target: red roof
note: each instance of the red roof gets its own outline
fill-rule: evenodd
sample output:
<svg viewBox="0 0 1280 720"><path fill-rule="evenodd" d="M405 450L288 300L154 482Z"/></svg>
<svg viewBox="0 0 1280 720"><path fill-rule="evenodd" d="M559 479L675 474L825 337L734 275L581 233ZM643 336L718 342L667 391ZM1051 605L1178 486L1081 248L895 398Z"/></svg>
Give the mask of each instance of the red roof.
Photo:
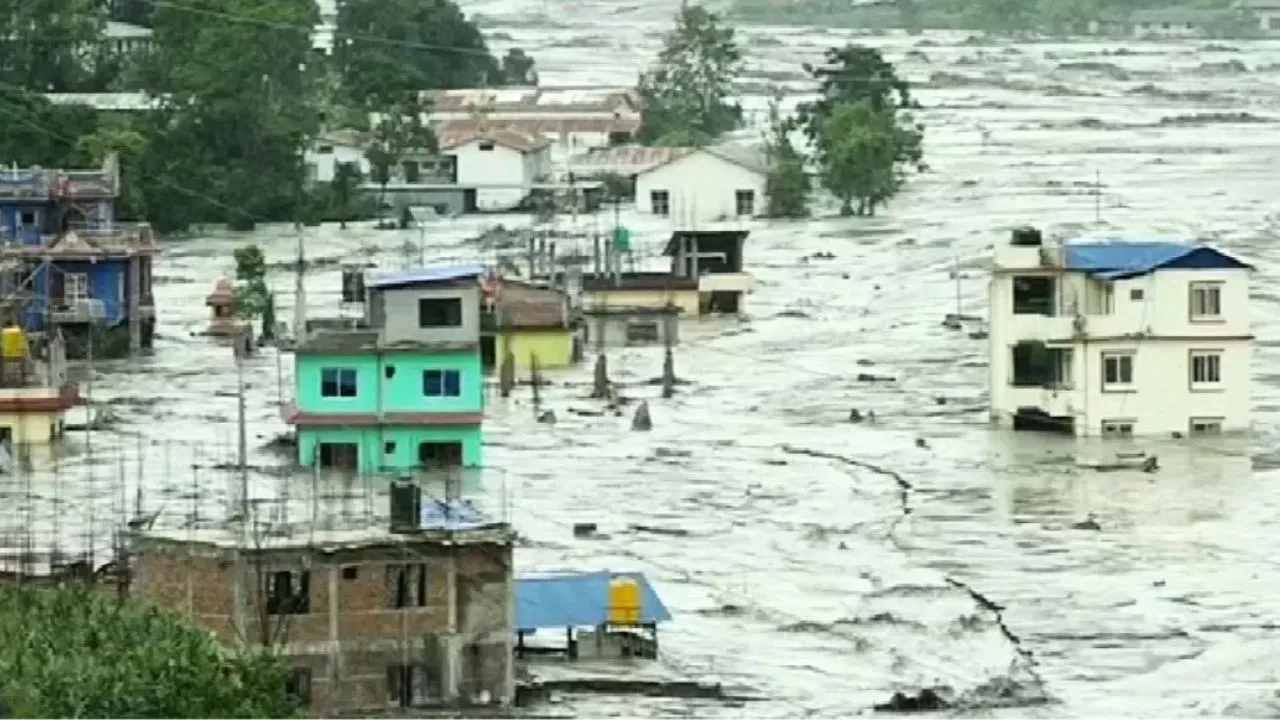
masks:
<svg viewBox="0 0 1280 720"><path fill-rule="evenodd" d="M483 423L483 413L408 413L388 412L379 414L348 414L306 413L291 404L284 407L282 413L286 422L301 427L340 427L392 425L443 426L475 426Z"/></svg>
<svg viewBox="0 0 1280 720"><path fill-rule="evenodd" d="M449 150L478 141L487 141L510 148L519 152L525 153L541 149L550 145L549 141L540 137L534 137L517 131L506 129L477 129L468 132L464 132L445 139L441 146L441 150Z"/></svg>

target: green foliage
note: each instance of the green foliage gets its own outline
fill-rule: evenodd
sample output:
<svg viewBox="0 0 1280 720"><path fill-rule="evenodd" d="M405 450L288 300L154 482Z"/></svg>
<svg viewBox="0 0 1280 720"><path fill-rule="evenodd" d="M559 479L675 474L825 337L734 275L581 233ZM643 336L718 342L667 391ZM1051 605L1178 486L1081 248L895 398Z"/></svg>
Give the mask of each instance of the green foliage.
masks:
<svg viewBox="0 0 1280 720"><path fill-rule="evenodd" d="M267 293L262 314L262 330L261 337L265 340L271 340L275 339L276 322L274 293Z"/></svg>
<svg viewBox="0 0 1280 720"><path fill-rule="evenodd" d="M534 69L535 61L520 48L511 48L502 59L502 74L504 82L511 85L537 85L538 77Z"/></svg>
<svg viewBox="0 0 1280 720"><path fill-rule="evenodd" d="M391 179L392 170L406 154L413 151L431 153L437 151L437 141L431 128L422 121L424 108L417 94L410 94L402 97L401 101L387 110L374 125L372 135L365 154L370 163L371 179L384 187Z"/></svg>
<svg viewBox="0 0 1280 720"><path fill-rule="evenodd" d="M826 65L804 67L819 82L821 99L801 107L801 119L822 168L824 185L842 200L842 212L854 212L853 200L858 199L857 212L874 214L875 208L888 200L901 186L903 165L921 166L923 158L923 127L913 123L909 110L913 106L908 85L876 49L851 45L841 49L832 48L826 52Z"/></svg>
<svg viewBox="0 0 1280 720"><path fill-rule="evenodd" d="M795 124L791 118L783 116L781 108L781 93L776 93L770 102L768 112L768 123L764 138L764 145L770 169L766 184L766 193L769 204L769 215L775 217L805 217L809 214L808 197L810 190L810 180L805 171L803 155L795 149L790 137Z"/></svg>
<svg viewBox="0 0 1280 720"><path fill-rule="evenodd" d="M318 18L313 0L191 0L180 5L163 4L156 9L154 47L144 72L148 92L164 99L161 111L148 114L149 152L141 164L149 211L162 211L156 223L163 229L203 220L221 220L236 228L248 228L259 218L292 216L302 196L303 173L299 149L318 131L317 92L319 69L306 65L311 58L310 39L292 28L313 25ZM193 9L253 18L256 23L215 21ZM168 203L181 203L181 211L170 216L161 210ZM186 188L200 188L199 198L174 188L175 183Z"/></svg>
<svg viewBox="0 0 1280 720"><path fill-rule="evenodd" d="M686 5L677 16L675 28L667 35L656 65L641 76L639 87L645 106L645 118L639 139L649 144L669 143L673 138L688 139L688 144L706 144L722 133L737 127L742 122L742 108L738 105L729 103L734 81L741 72L743 61L732 27L722 27L717 16L698 5Z"/></svg>
<svg viewBox="0 0 1280 720"><path fill-rule="evenodd" d="M95 61L101 62L105 52L100 52L98 39L106 17L97 0L11 0L0 5L0 81L40 92L69 92L95 89Z"/></svg>
<svg viewBox="0 0 1280 720"><path fill-rule="evenodd" d="M892 114L882 110L878 111L865 101L837 105L824 122L822 132L826 144L821 157L823 185L841 200L841 214L855 214L854 200L857 200L856 215L874 214L876 206L883 203L898 190L901 182L895 170L895 124Z"/></svg>
<svg viewBox="0 0 1280 720"><path fill-rule="evenodd" d="M497 84L502 76L499 64L489 52L482 35L452 0L349 0L339 4L338 28L335 37L334 61L348 99L356 108L398 102L404 95L430 89L443 89Z"/></svg>
<svg viewBox="0 0 1280 720"><path fill-rule="evenodd" d="M276 658L260 653L234 653L221 648L210 635L186 624L177 616L128 603L122 603L86 589L43 589L0 587L0 706L19 717L290 717L296 708L285 692L285 672Z"/></svg>
<svg viewBox="0 0 1280 720"><path fill-rule="evenodd" d="M266 267L265 258L260 248L256 245L247 245L234 250L237 283L236 290L236 311L239 316L247 318L254 318L265 314L267 306L274 303L266 284Z"/></svg>
<svg viewBox="0 0 1280 720"><path fill-rule="evenodd" d="M81 167L89 161L77 139L93 133L97 123L96 113L87 106L55 106L40 95L0 83L0 124L4 128L0 135L0 157L7 163L15 163L22 167L37 165L44 167Z"/></svg>

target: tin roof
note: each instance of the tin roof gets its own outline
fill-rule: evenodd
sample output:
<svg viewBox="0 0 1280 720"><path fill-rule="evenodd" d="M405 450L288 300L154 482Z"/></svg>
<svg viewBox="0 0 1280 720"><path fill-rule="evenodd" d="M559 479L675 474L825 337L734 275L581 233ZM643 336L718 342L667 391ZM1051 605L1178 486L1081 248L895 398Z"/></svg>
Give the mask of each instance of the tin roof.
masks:
<svg viewBox="0 0 1280 720"><path fill-rule="evenodd" d="M615 579L624 578L636 581L641 591L640 623L647 624L672 620L670 613L642 573L613 573L603 571L591 573L556 574L544 576L517 578L516 583L516 628L522 630L591 626L603 625L609 621L610 583Z"/></svg>
<svg viewBox="0 0 1280 720"><path fill-rule="evenodd" d="M531 136L519 131L508 129L492 129L481 126L474 129L458 133L442 143L440 149L444 151L454 149L475 142L488 141L524 153L535 151L547 147L551 143L544 138Z"/></svg>
<svg viewBox="0 0 1280 720"><path fill-rule="evenodd" d="M1107 241L1070 243L1063 246L1063 265L1065 269L1088 272L1102 279L1114 280L1143 275L1161 269L1252 269L1250 265L1208 245L1194 245L1167 241L1139 242Z"/></svg>
<svg viewBox="0 0 1280 720"><path fill-rule="evenodd" d="M461 265L418 269L392 273L376 274L366 279L365 283L367 288L376 288L385 289L423 285L452 281L462 279L478 277L485 273L484 267L477 265Z"/></svg>

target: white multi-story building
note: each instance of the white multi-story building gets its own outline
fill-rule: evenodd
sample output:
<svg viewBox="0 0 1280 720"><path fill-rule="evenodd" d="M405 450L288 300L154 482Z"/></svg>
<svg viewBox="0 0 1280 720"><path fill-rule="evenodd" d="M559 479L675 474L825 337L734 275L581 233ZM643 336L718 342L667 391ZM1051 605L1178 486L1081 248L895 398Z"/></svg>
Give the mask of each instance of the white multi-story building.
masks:
<svg viewBox="0 0 1280 720"><path fill-rule="evenodd" d="M990 288L990 341L991 409L993 421L1020 429L1055 429L1080 435L1203 434L1249 429L1251 335L1249 313L1249 265L1210 246L1164 242L1101 242L1043 243L1039 231L1029 228L1015 231L1010 245L997 246Z"/></svg>

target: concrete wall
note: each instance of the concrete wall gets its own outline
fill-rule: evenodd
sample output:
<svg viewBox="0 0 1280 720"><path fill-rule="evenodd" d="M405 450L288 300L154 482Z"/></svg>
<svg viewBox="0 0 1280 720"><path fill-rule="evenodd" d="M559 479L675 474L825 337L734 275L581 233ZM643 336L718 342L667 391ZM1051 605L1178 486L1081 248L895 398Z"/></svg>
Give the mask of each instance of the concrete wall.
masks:
<svg viewBox="0 0 1280 720"><path fill-rule="evenodd" d="M258 562L233 551L174 541L134 540L130 562L132 598L182 614L229 646L258 641L260 602L258 572L310 570L310 609L306 614L271 616L270 630L281 629L279 646L290 668L305 667L311 671L312 693L309 714L317 716L398 709L388 701L387 667L407 662L423 666L429 685L427 705L465 705L484 699L493 704L508 704L515 698L510 652L513 609L510 543L461 543L453 547L427 542L348 549L326 553L267 548ZM426 567L426 594L422 606L395 608L394 572L403 565Z"/></svg>
<svg viewBox="0 0 1280 720"><path fill-rule="evenodd" d="M736 190L751 190L755 192L754 215L763 215L767 212L766 176L705 152L699 152L639 175L636 181L636 209L642 213L653 214L652 192L666 190L669 195L669 218L679 227L689 228L726 219L737 218Z"/></svg>
<svg viewBox="0 0 1280 720"><path fill-rule="evenodd" d="M584 308L611 308L636 307L658 309L673 305L679 308L682 314L688 317L697 317L699 313L699 294L696 289L678 290L640 290L612 289L610 290L585 290L582 295Z"/></svg>
<svg viewBox="0 0 1280 720"><path fill-rule="evenodd" d="M473 282L463 286L421 287L380 290L372 290L371 294L381 295L370 303L371 323L374 327L380 327L385 342L478 343L480 334L479 325L479 286ZM455 327L439 327L423 328L419 326L418 300L424 298L459 298L462 302L462 325Z"/></svg>
<svg viewBox="0 0 1280 720"><path fill-rule="evenodd" d="M616 315L586 316L586 332L584 338L584 348L588 353L598 348L603 336L603 345L608 348L664 345L666 333L670 333L672 346L678 344L679 336L679 319L675 317L651 314L639 314L635 315ZM628 326L636 324L657 324L657 339L652 341L633 341L628 338Z"/></svg>
<svg viewBox="0 0 1280 720"><path fill-rule="evenodd" d="M1133 420L1135 434L1188 433L1191 418L1222 418L1224 431L1247 430L1250 424L1251 354L1247 270L1175 270L1170 269L1108 284L1089 279L1081 273L1060 274L1039 270L993 276L990 288L990 375L993 420L1006 424L1020 406L1039 407L1052 415L1074 417L1077 435L1099 435L1103 420ZM1038 340L1073 352L1070 385L1056 389L1012 387L1012 348L1020 341ZM1054 316L1013 315L1012 298L1014 276L1053 275L1059 280ZM1123 392L1102 390L1102 354L1111 352L1133 352L1134 385ZM1221 283L1221 317L1208 322L1190 317L1191 285L1204 282ZM1221 351L1221 384L1212 388L1191 388L1191 353L1195 351Z"/></svg>
<svg viewBox="0 0 1280 720"><path fill-rule="evenodd" d="M548 150L524 153L494 142L491 150L481 150L479 140L455 148L449 152L457 158L457 182L460 186L478 188L476 199L477 209L483 211L500 211L514 209L529 193L531 184L542 174L548 162Z"/></svg>
<svg viewBox="0 0 1280 720"><path fill-rule="evenodd" d="M0 413L0 427L8 431L10 441L14 444L31 444L42 445L49 444L53 438L62 435L63 414L58 412L23 412L21 413ZM0 389L0 393L6 392Z"/></svg>
<svg viewBox="0 0 1280 720"><path fill-rule="evenodd" d="M517 372L525 372L531 369L531 356L536 354L540 369L559 368L568 367L574 364L573 350L576 333L571 329L523 330L495 334L496 360L500 364L505 356L509 346L514 356Z"/></svg>
<svg viewBox="0 0 1280 720"><path fill-rule="evenodd" d="M356 414L370 414L382 412L481 412L483 408L483 374L479 352L473 351L428 354L395 352L385 354L337 355L299 354L296 361L296 395L299 408L306 412ZM357 396L353 398L334 398L321 396L322 371L327 368L350 368L357 371ZM424 371L438 369L460 371L461 393L458 397L429 397L424 394Z"/></svg>
<svg viewBox="0 0 1280 720"><path fill-rule="evenodd" d="M404 472L422 469L432 470L440 468L419 468L418 448L421 443L461 443L463 452L463 466L478 467L483 464L483 435L481 426L409 426L386 425L372 427L298 428L298 462L305 467L311 467L319 456L317 446L321 443L348 443L358 445L358 471L365 474L389 472ZM392 452L387 452L389 443L393 443Z"/></svg>

